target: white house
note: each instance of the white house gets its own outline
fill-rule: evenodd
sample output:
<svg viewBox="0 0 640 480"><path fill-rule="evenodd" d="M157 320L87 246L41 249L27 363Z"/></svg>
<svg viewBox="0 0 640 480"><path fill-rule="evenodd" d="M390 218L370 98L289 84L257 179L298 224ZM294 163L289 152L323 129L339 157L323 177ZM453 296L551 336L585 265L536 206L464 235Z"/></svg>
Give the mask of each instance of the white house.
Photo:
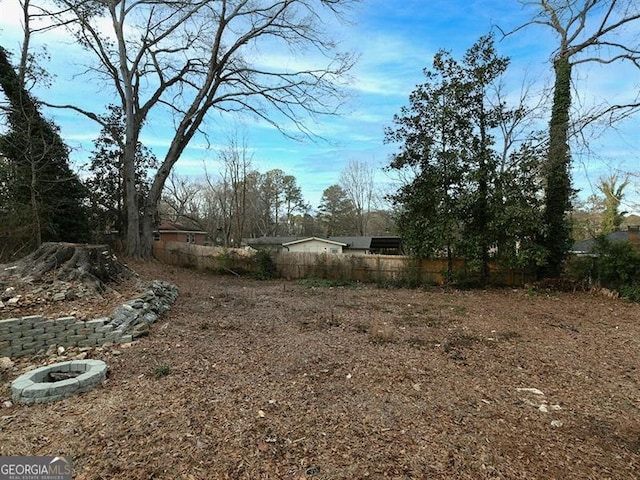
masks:
<svg viewBox="0 0 640 480"><path fill-rule="evenodd" d="M344 243L321 238L314 237L306 238L285 243L282 244L283 250L291 252L321 253L338 254L342 254L342 249L348 245Z"/></svg>

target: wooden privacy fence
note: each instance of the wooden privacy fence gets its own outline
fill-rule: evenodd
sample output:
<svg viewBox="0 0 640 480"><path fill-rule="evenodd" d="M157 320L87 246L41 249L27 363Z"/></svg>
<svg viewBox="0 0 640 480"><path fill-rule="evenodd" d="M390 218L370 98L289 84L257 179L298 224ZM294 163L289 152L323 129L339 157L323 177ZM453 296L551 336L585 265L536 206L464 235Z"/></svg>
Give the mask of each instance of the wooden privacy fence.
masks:
<svg viewBox="0 0 640 480"><path fill-rule="evenodd" d="M419 259L405 256L381 255L322 254L306 252L280 252L271 254L278 276L288 279L313 278L322 278L336 280L420 285L418 284L444 284L446 279L447 259ZM219 247L208 247L176 242L154 242L153 255L163 263L194 268L201 270L226 271L238 273L258 273L259 263L255 261L255 251L244 249L227 249ZM522 270L505 268L491 263L490 268L490 282L494 285L520 287L535 281L535 274ZM453 265L453 278L459 282L473 282L479 280L479 275L468 267L467 262L462 259L455 259Z"/></svg>
<svg viewBox="0 0 640 480"><path fill-rule="evenodd" d="M153 256L162 262L167 264L203 270L234 272L240 274L254 271L254 259L255 251L243 249L231 249L220 247L212 247L180 242L166 242L156 241L153 245Z"/></svg>

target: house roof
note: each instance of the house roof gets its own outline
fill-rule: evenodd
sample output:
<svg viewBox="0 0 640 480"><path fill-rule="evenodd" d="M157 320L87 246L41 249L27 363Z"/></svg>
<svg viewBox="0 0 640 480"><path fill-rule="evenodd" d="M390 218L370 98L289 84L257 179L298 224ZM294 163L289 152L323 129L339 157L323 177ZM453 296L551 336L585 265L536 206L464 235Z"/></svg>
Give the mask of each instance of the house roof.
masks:
<svg viewBox="0 0 640 480"><path fill-rule="evenodd" d="M335 241L343 243L347 245L351 249L355 249L368 250L370 247L372 237L368 236L342 236L338 237L329 237L329 239Z"/></svg>
<svg viewBox="0 0 640 480"><path fill-rule="evenodd" d="M327 240L344 244L346 248L354 250L385 249L400 249L402 242L401 238L389 236L385 237L379 236L335 236L327 239L312 237L321 240ZM310 237L262 237L247 239L244 242L249 245L287 245L293 242L307 239Z"/></svg>
<svg viewBox="0 0 640 480"><path fill-rule="evenodd" d="M301 239L292 241L282 244L283 246L287 246L314 241L318 241L329 244L334 245L338 245L344 247L348 245L342 242L334 241L329 239L314 237L308 237Z"/></svg>
<svg viewBox="0 0 640 480"><path fill-rule="evenodd" d="M157 230L159 232L189 233L199 233L206 234L206 232L194 227L186 226L182 224L174 222L163 221L158 225Z"/></svg>
<svg viewBox="0 0 640 480"><path fill-rule="evenodd" d="M285 243L296 241L306 237L293 236L289 237L270 237L266 236L264 237L248 238L243 241L248 245L281 245Z"/></svg>
<svg viewBox="0 0 640 480"><path fill-rule="evenodd" d="M571 250L571 253L583 254L587 253L591 253L594 251L596 239L594 238L581 241L574 244ZM605 236L608 241L614 243L625 242L629 242L629 231L617 231L609 234Z"/></svg>

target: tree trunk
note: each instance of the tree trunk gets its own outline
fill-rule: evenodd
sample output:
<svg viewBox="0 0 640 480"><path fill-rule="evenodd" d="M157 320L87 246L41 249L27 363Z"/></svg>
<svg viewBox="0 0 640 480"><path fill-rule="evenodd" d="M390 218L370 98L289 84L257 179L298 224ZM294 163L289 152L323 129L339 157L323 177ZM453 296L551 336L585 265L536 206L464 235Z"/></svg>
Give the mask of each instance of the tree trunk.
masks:
<svg viewBox="0 0 640 480"><path fill-rule="evenodd" d="M33 224L33 228L36 245L39 248L42 244L42 224L40 216L40 210L37 195L37 177L33 160L30 165L31 169L30 194L30 200L32 212Z"/></svg>
<svg viewBox="0 0 640 480"><path fill-rule="evenodd" d="M157 210L157 203L151 203L147 202L144 207L143 216L141 224L140 251L141 258L151 258L152 256L154 220L156 218Z"/></svg>
<svg viewBox="0 0 640 480"><path fill-rule="evenodd" d="M106 290L106 283L117 283L132 277L134 273L118 261L107 245L94 245L46 242L35 251L18 261L0 268L0 278L17 277L33 282L42 282L46 276L52 276L55 280L68 281L79 281L86 285L94 292L99 294Z"/></svg>
<svg viewBox="0 0 640 480"><path fill-rule="evenodd" d="M560 276L563 269L563 262L571 245L570 228L567 214L570 210L571 204L570 198L572 193L570 171L570 151L568 142L569 112L571 101L571 65L567 56L560 55L554 62L555 80L552 113L550 122L548 154L544 170L547 186L546 191L544 216L546 231L544 243L548 253L548 263L542 272L543 276L554 278Z"/></svg>

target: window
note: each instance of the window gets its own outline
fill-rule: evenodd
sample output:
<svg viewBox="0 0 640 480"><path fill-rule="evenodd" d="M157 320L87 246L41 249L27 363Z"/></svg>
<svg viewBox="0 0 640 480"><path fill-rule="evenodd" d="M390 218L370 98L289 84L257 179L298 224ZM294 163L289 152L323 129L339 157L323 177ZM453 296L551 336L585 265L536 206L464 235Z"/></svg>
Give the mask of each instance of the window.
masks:
<svg viewBox="0 0 640 480"><path fill-rule="evenodd" d="M196 243L195 238L196 238L194 233L188 233L187 236L187 243L191 243L194 244Z"/></svg>
<svg viewBox="0 0 640 480"><path fill-rule="evenodd" d="M339 253L339 249L337 247L334 247L330 248L330 253L334 254L338 254Z"/></svg>
<svg viewBox="0 0 640 480"><path fill-rule="evenodd" d="M153 236L153 240L156 241L160 241L161 237L160 239L160 233L158 232L154 232Z"/></svg>

